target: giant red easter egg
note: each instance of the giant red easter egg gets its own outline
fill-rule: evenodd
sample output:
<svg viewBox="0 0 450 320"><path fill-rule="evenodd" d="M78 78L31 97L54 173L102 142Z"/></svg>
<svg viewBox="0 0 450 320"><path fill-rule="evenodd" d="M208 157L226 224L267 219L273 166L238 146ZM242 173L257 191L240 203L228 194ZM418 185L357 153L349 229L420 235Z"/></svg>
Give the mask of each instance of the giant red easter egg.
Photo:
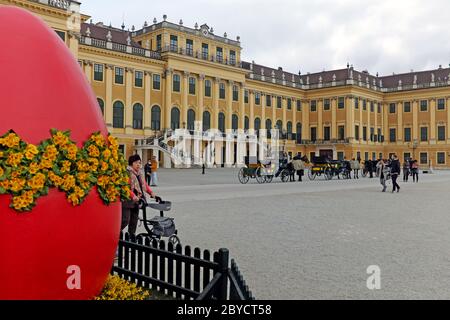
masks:
<svg viewBox="0 0 450 320"><path fill-rule="evenodd" d="M80 206L74 207L68 202L64 193L56 189L51 189L48 195L38 199L36 207L30 212L20 213L9 208L11 195L0 195L0 299L91 299L100 292L113 263L120 227L120 202L106 207L94 188ZM0 136L12 128L25 142L37 144L50 137L49 129L71 130L71 138L80 148L93 132L100 131L106 138L107 132L96 99L78 63L63 41L41 19L22 9L2 6L0 10L0 73ZM81 287L69 285L76 283Z"/></svg>

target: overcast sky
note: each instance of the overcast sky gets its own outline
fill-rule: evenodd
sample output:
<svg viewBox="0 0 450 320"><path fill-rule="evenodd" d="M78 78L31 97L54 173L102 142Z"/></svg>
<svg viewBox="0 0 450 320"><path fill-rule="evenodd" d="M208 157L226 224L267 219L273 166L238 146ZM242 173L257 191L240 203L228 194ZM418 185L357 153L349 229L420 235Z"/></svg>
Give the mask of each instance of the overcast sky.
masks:
<svg viewBox="0 0 450 320"><path fill-rule="evenodd" d="M154 18L161 22L163 14L167 14L169 22L178 23L181 18L185 26L193 27L196 22L200 25L205 23L214 28L215 35L223 35L226 31L230 39L241 36L242 56L244 60L276 68L280 66L286 71L297 73L300 69L302 73L344 68L349 61L358 70L367 70L372 74L386 75L407 72L413 69L417 71L436 68L440 65L447 68L450 63L450 0L277 0L229 0L225 1L197 0L182 1L178 0L82 0L82 12L92 16L94 22L102 21L119 28L123 20L129 29L133 25L140 29L146 20L151 24Z"/></svg>

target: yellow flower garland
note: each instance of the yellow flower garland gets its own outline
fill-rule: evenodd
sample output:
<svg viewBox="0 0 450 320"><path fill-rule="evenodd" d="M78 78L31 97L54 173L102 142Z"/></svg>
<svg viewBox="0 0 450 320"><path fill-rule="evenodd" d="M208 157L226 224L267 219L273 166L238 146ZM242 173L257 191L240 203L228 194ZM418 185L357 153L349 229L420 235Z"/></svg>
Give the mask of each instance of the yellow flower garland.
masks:
<svg viewBox="0 0 450 320"><path fill-rule="evenodd" d="M126 164L123 154L119 152L117 140L109 134L106 140L99 132L92 134L80 150L74 142L70 140L70 132L51 129L51 138L42 142L38 145L28 144L11 130L4 135L0 137L0 194L9 194L13 197L10 207L20 212L30 211L35 207L37 198L48 194L49 188L55 187L64 192L69 202L74 206L80 205L95 185L99 194L105 205L121 200L128 200L130 192Z"/></svg>

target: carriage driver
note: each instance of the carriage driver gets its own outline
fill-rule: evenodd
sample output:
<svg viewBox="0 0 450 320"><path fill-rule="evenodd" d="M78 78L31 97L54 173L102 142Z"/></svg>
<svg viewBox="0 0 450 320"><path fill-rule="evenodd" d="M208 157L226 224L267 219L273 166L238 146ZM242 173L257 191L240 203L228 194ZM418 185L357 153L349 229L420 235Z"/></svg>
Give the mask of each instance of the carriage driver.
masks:
<svg viewBox="0 0 450 320"><path fill-rule="evenodd" d="M130 176L130 189L131 191L130 196L131 200L122 201L122 219L121 230L128 226L128 232L130 235L134 235L136 231L139 215L139 202L142 201L147 204L146 195L147 194L158 202L161 202L161 198L155 195L155 194L151 189L146 182L145 177L141 169L141 159L139 155L136 154L129 157L127 170Z"/></svg>

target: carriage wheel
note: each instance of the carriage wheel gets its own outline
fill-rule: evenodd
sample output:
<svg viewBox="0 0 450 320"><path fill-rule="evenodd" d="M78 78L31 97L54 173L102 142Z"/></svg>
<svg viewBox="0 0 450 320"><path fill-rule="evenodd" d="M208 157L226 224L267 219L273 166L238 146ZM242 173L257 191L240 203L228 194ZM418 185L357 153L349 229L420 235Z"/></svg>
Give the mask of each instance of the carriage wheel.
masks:
<svg viewBox="0 0 450 320"><path fill-rule="evenodd" d="M314 180L316 176L316 174L317 173L313 172L312 167L309 171L308 169L308 176L310 180Z"/></svg>
<svg viewBox="0 0 450 320"><path fill-rule="evenodd" d="M266 176L265 177L265 182L267 183L271 183L274 177L273 175L268 175Z"/></svg>
<svg viewBox="0 0 450 320"><path fill-rule="evenodd" d="M179 244L181 244L179 237L177 235L173 235L168 238L168 243L172 243L174 248Z"/></svg>
<svg viewBox="0 0 450 320"><path fill-rule="evenodd" d="M241 184L245 184L248 183L249 179L249 176L246 174L245 169L246 168L242 168L239 170L238 177L238 178Z"/></svg>
<svg viewBox="0 0 450 320"><path fill-rule="evenodd" d="M265 176L261 175L261 168L257 168L255 174L256 179L259 184L261 184L265 183Z"/></svg>
<svg viewBox="0 0 450 320"><path fill-rule="evenodd" d="M281 178L282 182L288 182L289 178L289 173L285 170L283 170L281 174Z"/></svg>
<svg viewBox="0 0 450 320"><path fill-rule="evenodd" d="M366 170L362 170L362 177L366 177L367 175L367 171Z"/></svg>

